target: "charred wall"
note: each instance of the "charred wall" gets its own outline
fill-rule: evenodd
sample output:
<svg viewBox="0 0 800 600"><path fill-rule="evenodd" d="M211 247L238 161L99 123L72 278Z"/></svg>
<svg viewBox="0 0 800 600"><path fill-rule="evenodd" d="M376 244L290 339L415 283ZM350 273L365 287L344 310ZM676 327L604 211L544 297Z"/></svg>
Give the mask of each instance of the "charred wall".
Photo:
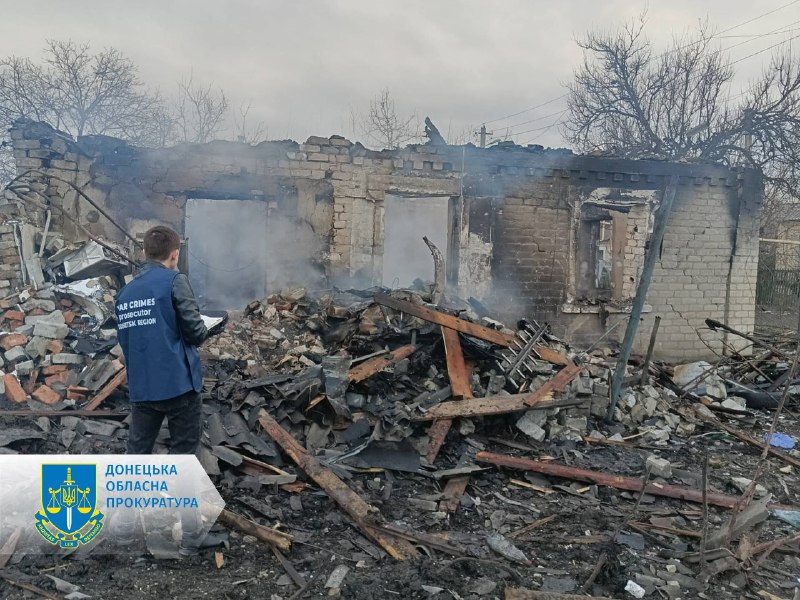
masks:
<svg viewBox="0 0 800 600"><path fill-rule="evenodd" d="M641 338L657 313L663 320L656 353L663 358L705 356L726 342L719 334L697 333L708 316L743 329L752 329L758 252L757 233L761 196L759 180L751 174L715 166L574 156L569 152L507 146L488 148L422 145L377 153L339 137L312 137L303 144L287 141L250 145L223 141L163 149L135 148L113 138L90 136L73 141L43 124L24 121L11 130L19 172L31 169L47 200L96 234L120 240L122 236L94 207L63 182L71 181L130 233L141 233L155 223L166 223L183 232L189 198L264 201L270 218L264 235L274 243L275 262L270 268L302 283L322 273L341 285L367 286L383 283L386 196L434 200L448 205L447 248L449 289L464 298L475 296L504 319L531 318L549 322L556 333L578 343L589 343L618 320L625 319L638 283L654 215L671 174L680 175L679 189L649 296ZM84 235L54 211L54 227L77 240ZM420 241L425 232L410 226L406 234Z"/></svg>

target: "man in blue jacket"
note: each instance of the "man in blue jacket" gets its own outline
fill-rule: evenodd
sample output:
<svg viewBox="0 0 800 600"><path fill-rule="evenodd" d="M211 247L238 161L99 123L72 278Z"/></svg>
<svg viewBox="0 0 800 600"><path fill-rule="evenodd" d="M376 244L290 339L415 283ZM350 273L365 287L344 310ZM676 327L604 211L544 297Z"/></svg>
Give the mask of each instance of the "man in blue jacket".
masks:
<svg viewBox="0 0 800 600"><path fill-rule="evenodd" d="M126 360L131 409L127 454L150 454L165 417L170 433L170 454L195 454L199 446L202 423L201 399L202 377L198 346L219 328L224 327L225 320L210 333L204 323L187 277L177 271L181 239L173 229L158 225L145 233L144 248L147 263L130 283L119 292L116 303L118 338ZM183 532L179 550L180 555L194 555L201 545L204 528L198 509L181 509L180 517ZM134 543L138 511L125 510L116 516L112 529L118 543L128 545Z"/></svg>
<svg viewBox="0 0 800 600"><path fill-rule="evenodd" d="M119 339L126 361L132 415L127 450L127 454L151 454L163 420L166 416L171 440L170 454L194 454L199 446L201 431L201 405L202 373L198 347L209 336L187 277L177 271L181 239L173 229L158 225L145 233L144 250L147 263L136 277L118 293L116 305Z"/></svg>

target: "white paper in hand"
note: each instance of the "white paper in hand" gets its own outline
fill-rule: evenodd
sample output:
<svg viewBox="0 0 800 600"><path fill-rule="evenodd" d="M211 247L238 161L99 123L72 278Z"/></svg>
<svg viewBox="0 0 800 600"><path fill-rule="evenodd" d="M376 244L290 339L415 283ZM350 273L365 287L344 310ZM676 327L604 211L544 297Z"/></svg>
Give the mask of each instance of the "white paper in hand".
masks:
<svg viewBox="0 0 800 600"><path fill-rule="evenodd" d="M200 314L207 329L211 329L223 321L223 317L212 317Z"/></svg>

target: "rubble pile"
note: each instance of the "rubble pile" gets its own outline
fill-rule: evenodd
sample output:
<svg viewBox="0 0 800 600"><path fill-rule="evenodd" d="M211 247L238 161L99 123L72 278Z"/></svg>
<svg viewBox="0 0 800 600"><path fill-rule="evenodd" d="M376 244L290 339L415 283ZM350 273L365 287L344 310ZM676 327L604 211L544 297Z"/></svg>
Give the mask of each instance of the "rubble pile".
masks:
<svg viewBox="0 0 800 600"><path fill-rule="evenodd" d="M244 571L264 561L259 542L304 545L302 553L277 564L275 597L290 597L289 589L311 586L346 598L386 597L383 590L406 586L408 597L427 598L451 588L463 598L526 597L591 592L616 597L725 597L754 583L776 590L781 576L747 573L749 555L732 554L727 541L744 537L782 573L799 572L797 543L800 455L793 446L800 429L786 414L767 447L771 413L784 389L792 400L798 385L791 374L792 350L785 344L757 355L672 366L632 358L612 423L606 421L616 352L609 346L582 353L549 334L545 325L520 321L514 329L477 313L472 305L452 298L436 306L429 290L328 290L314 293L297 287L252 303L203 346L205 425L199 459L227 501L225 549L215 554L216 566L238 559ZM111 318L117 278L102 276L70 283L56 283L4 300L2 330L6 413L18 420L0 436L5 452L122 452L127 434L124 372ZM754 500L732 523L729 514L752 486ZM760 470L759 454L766 447L773 467ZM136 572L117 571L116 578L135 580ZM163 451L168 434L165 427L156 444ZM422 546L430 558L411 562ZM766 540L787 540L772 550Z"/></svg>
<svg viewBox="0 0 800 600"><path fill-rule="evenodd" d="M50 408L56 410L80 407L96 394L123 368L121 349L116 340L116 329L107 321L113 310L114 282L109 278L99 278L70 284L50 286L35 292L24 291L0 302L2 325L0 344L4 374L0 386L9 401L18 405L27 403L32 409Z"/></svg>

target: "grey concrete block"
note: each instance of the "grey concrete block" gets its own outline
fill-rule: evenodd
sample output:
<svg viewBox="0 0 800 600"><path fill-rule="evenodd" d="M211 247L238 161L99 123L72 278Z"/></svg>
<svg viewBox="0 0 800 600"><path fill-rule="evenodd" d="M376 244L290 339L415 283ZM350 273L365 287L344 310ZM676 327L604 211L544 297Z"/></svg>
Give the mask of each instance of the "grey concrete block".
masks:
<svg viewBox="0 0 800 600"><path fill-rule="evenodd" d="M55 365L61 364L74 365L81 365L85 362L83 356L77 354L63 353L52 355L52 363Z"/></svg>
<svg viewBox="0 0 800 600"><path fill-rule="evenodd" d="M59 310L55 310L46 315L27 316L25 320L25 325L36 325L40 323L50 323L65 324L64 314Z"/></svg>
<svg viewBox="0 0 800 600"><path fill-rule="evenodd" d="M27 376L31 374L35 367L35 364L33 360L29 360L27 361L21 362L16 365L16 369L17 375L22 376Z"/></svg>
<svg viewBox="0 0 800 600"><path fill-rule="evenodd" d="M58 323L40 322L35 325L34 330L34 336L58 340L66 338L69 333L69 328L66 324Z"/></svg>
<svg viewBox="0 0 800 600"><path fill-rule="evenodd" d="M5 353L5 361L10 363L21 360L27 358L26 352L23 347L19 346L14 348L13 348Z"/></svg>
<svg viewBox="0 0 800 600"><path fill-rule="evenodd" d="M47 352L47 346L51 340L45 337L33 337L25 347L26 354L32 358L44 357Z"/></svg>

